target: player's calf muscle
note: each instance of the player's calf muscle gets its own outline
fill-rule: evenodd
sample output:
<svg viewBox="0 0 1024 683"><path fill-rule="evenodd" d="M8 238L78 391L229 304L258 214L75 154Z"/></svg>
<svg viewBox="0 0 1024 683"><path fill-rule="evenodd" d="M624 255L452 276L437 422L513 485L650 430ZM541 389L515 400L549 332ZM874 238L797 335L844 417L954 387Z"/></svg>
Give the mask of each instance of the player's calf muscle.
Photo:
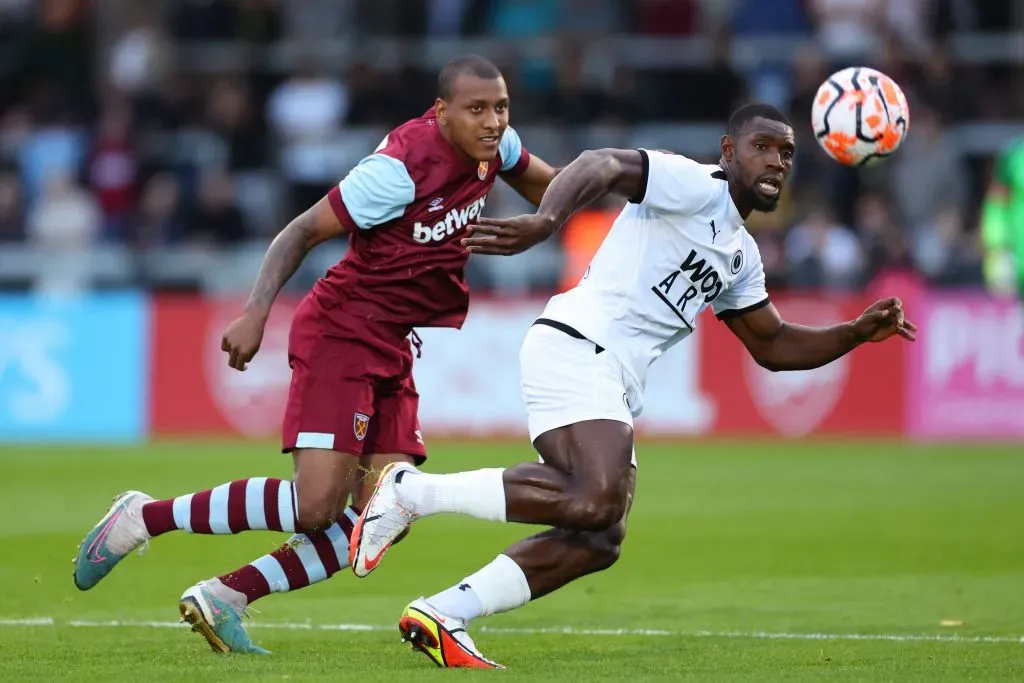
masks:
<svg viewBox="0 0 1024 683"><path fill-rule="evenodd" d="M339 508L343 509L353 487L358 461L350 455L322 449L297 449L294 453L296 473L295 477L297 522L298 530L306 532L321 530L331 525L336 519Z"/></svg>

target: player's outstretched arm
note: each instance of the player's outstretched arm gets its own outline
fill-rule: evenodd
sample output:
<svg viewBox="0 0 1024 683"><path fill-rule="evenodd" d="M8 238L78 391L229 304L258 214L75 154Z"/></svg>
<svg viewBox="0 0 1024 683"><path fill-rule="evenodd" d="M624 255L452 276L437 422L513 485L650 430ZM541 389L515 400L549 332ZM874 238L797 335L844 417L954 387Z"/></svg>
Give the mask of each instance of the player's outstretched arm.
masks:
<svg viewBox="0 0 1024 683"><path fill-rule="evenodd" d="M501 178L521 196L535 206L539 206L548 187L561 170L553 168L537 156L531 154L525 171L517 175L503 174Z"/></svg>
<svg viewBox="0 0 1024 683"><path fill-rule="evenodd" d="M222 350L228 353L230 367L243 371L259 350L266 322L273 303L281 289L296 271L310 250L319 244L333 237L343 234L345 230L332 208L328 198L324 197L313 206L290 222L273 240L265 256L242 315L229 326L222 339Z"/></svg>
<svg viewBox="0 0 1024 683"><path fill-rule="evenodd" d="M547 188L536 213L505 219L482 218L468 228L469 236L461 241L469 252L494 255L510 255L522 252L545 239L557 231L574 212L611 193L633 198L640 194L645 182L643 157L638 150L603 149L584 152L574 161L560 171Z"/></svg>
<svg viewBox="0 0 1024 683"><path fill-rule="evenodd" d="M897 297L876 302L855 320L828 327L809 327L785 322L771 303L748 313L725 319L726 324L745 346L758 364L772 371L809 370L828 364L866 342L880 342L896 335L913 342L918 327L905 319L901 301Z"/></svg>

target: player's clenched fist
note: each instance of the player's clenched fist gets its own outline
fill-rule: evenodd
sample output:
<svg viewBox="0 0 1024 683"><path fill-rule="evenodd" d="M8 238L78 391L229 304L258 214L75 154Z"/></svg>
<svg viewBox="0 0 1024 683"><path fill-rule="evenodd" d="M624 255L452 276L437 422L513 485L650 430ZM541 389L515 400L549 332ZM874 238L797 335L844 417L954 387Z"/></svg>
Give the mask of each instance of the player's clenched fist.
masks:
<svg viewBox="0 0 1024 683"><path fill-rule="evenodd" d="M229 354L228 363L230 367L242 371L246 370L247 364L259 350L264 332L267 317L256 313L246 313L231 323L222 338L222 350Z"/></svg>
<svg viewBox="0 0 1024 683"><path fill-rule="evenodd" d="M916 339L916 332L918 328L911 322L906 320L901 300L894 297L876 302L865 311L854 323L854 329L858 339L862 341L873 342L883 341L896 334L912 342Z"/></svg>

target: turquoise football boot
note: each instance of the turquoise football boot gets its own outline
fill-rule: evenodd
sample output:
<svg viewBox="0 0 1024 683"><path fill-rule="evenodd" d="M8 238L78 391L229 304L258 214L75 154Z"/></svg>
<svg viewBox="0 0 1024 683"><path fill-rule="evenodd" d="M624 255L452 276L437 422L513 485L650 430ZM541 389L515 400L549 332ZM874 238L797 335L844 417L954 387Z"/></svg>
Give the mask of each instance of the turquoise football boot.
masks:
<svg viewBox="0 0 1024 683"><path fill-rule="evenodd" d="M182 596L179 602L181 620L190 623L193 631L201 634L215 652L230 653L258 654L267 655L269 651L254 644L250 638L243 622L243 618L246 614L246 599L244 595L225 586L217 579L202 582L188 589Z"/></svg>
<svg viewBox="0 0 1024 683"><path fill-rule="evenodd" d="M142 517L142 506L154 499L139 491L129 491L115 497L113 504L107 513L79 544L74 571L75 585L82 591L91 589L110 573L115 566L129 553L137 548L144 550L149 539L149 535Z"/></svg>

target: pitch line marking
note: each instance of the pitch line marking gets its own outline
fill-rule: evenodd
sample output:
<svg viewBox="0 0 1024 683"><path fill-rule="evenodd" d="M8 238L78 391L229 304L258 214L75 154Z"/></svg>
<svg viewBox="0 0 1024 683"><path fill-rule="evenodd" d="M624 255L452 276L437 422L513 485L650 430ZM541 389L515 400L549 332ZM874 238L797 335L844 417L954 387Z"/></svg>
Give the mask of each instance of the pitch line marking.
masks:
<svg viewBox="0 0 1024 683"><path fill-rule="evenodd" d="M538 628L494 627L482 626L475 630L482 633L521 635L631 636L809 641L880 641L903 642L978 643L1013 643L1024 644L1024 636L974 636L913 634L799 633L760 631L714 631L710 630L678 631L655 629L602 629L580 628L570 626ZM0 627L54 627L59 626L77 628L189 628L188 624L171 621L131 620L75 620L59 621L50 616L29 618L0 618ZM288 630L387 632L397 629L393 626L353 623L317 624L301 622L257 622L249 625L259 629Z"/></svg>

